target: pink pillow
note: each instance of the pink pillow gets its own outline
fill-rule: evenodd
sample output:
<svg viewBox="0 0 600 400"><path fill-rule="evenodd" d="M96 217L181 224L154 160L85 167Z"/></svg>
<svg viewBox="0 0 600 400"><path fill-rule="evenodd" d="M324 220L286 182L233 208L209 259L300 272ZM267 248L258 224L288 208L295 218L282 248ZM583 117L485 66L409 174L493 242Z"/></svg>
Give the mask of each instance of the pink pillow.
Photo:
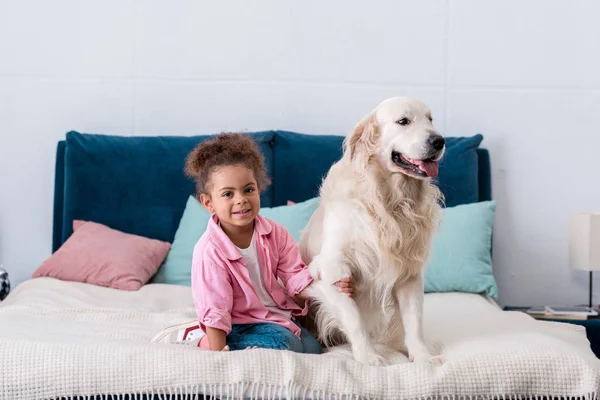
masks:
<svg viewBox="0 0 600 400"><path fill-rule="evenodd" d="M171 247L170 243L121 232L101 224L87 221L75 220L73 224L73 233L57 251L45 261L33 274L33 278L42 277L51 277L67 281L81 282L124 290L139 290L156 273Z"/></svg>

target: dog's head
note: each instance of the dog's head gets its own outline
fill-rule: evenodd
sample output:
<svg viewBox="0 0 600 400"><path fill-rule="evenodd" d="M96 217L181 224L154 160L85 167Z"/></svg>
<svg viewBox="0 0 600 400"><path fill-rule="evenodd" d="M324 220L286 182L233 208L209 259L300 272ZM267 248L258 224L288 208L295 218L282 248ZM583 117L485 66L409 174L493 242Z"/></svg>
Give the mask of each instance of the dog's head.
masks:
<svg viewBox="0 0 600 400"><path fill-rule="evenodd" d="M443 156L445 149L445 139L434 129L432 114L428 107L418 100L402 97L394 97L385 100L376 107L370 114L358 123L346 142L346 148L353 162L366 166L370 161L375 160L392 173L403 173L411 177L422 179L435 178L438 174L438 162Z"/></svg>

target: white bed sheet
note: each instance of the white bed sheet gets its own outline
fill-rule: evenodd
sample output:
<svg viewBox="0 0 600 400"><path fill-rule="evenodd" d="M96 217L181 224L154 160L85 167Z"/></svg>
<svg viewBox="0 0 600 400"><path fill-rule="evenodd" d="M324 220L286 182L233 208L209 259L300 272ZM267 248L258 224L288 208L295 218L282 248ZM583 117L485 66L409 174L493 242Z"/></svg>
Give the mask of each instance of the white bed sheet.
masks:
<svg viewBox="0 0 600 400"><path fill-rule="evenodd" d="M0 399L30 399L103 393L173 393L244 392L247 398L276 398L294 395L309 398L340 398L352 395L368 398L430 398L482 396L581 396L595 400L600 390L600 362L592 352L582 327L569 324L535 320L524 313L503 311L491 300L479 295L459 293L426 294L424 308L424 329L427 340L446 357L446 363L439 367L413 364L397 353L389 358L394 365L387 367L370 367L354 363L347 348L342 346L320 356L269 350L258 350L224 353L204 351L182 346L149 343L155 334L168 324L195 318L191 294L188 287L157 284L146 285L135 293L48 278L39 278L20 284L0 306Z"/></svg>

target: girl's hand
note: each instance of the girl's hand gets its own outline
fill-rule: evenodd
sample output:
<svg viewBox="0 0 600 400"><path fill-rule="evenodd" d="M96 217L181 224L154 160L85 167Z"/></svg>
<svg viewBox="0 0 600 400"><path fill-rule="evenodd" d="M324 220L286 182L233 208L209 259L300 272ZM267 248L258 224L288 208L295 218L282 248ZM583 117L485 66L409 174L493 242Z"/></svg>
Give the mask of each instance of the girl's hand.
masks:
<svg viewBox="0 0 600 400"><path fill-rule="evenodd" d="M228 351L231 349L226 344L226 335L225 331L216 328L208 327L206 329L206 334L208 338L209 344L210 349L214 351Z"/></svg>
<svg viewBox="0 0 600 400"><path fill-rule="evenodd" d="M348 277L350 278L344 278L336 282L335 284L340 292L345 293L351 298L355 297L355 283L352 277Z"/></svg>

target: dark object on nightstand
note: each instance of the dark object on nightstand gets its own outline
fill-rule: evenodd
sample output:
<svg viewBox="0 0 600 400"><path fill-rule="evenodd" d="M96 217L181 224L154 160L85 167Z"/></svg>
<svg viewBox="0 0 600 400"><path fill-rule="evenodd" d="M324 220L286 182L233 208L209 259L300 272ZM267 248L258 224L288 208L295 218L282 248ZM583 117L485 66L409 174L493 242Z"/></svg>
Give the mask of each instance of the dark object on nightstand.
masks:
<svg viewBox="0 0 600 400"><path fill-rule="evenodd" d="M8 278L8 273L0 267L0 301L4 300L8 295L10 291L10 282Z"/></svg>
<svg viewBox="0 0 600 400"><path fill-rule="evenodd" d="M569 323L584 326L586 330L586 336L590 342L591 348L596 357L600 358L600 316L590 316L586 319L577 319L555 318L545 318L539 320ZM524 312L531 307L525 307L505 306L503 309L507 311L520 311Z"/></svg>
<svg viewBox="0 0 600 400"><path fill-rule="evenodd" d="M4 300L10 291L10 282L8 279L8 272L7 272L1 268L0 269L0 301Z"/></svg>

